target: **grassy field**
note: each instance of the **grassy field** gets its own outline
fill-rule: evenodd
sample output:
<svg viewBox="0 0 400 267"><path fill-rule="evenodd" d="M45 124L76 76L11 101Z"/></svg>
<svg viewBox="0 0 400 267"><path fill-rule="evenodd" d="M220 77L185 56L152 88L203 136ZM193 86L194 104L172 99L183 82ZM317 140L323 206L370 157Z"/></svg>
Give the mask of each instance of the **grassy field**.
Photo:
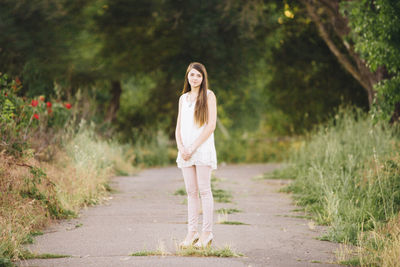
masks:
<svg viewBox="0 0 400 267"><path fill-rule="evenodd" d="M304 143L291 157L287 168L275 174L282 177L296 177L286 190L293 192L298 205L303 206L305 210L313 214L313 219L324 225L329 225L329 232L320 239L341 242L356 246L356 259L352 261L363 265L392 266L383 263L398 261L399 257L400 245L398 236L400 223L399 217L400 203L400 142L397 128L381 123L374 123L368 116L359 111L348 110L339 112L327 125L321 126L315 131L309 135Z"/></svg>

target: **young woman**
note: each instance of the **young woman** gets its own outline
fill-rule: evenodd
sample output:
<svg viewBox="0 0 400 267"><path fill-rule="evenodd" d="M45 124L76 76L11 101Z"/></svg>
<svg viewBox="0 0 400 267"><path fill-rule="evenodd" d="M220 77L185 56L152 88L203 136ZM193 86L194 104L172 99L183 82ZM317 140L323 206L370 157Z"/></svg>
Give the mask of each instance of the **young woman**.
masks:
<svg viewBox="0 0 400 267"><path fill-rule="evenodd" d="M178 155L176 161L179 168L181 168L184 179L187 194L188 212L188 232L184 241L179 244L181 248L193 245L198 248L211 245L213 238L212 230L213 222L213 211L214 205L210 182L212 169L217 169L217 163L216 152L214 142L214 132L216 124L217 113L216 102L216 96L212 91L208 89L208 81L206 69L201 63L193 62L188 66L185 77L184 87L181 95L179 99L179 108L175 135L178 149ZM197 231L200 203L199 193L200 191L203 219L202 233L200 237Z"/></svg>

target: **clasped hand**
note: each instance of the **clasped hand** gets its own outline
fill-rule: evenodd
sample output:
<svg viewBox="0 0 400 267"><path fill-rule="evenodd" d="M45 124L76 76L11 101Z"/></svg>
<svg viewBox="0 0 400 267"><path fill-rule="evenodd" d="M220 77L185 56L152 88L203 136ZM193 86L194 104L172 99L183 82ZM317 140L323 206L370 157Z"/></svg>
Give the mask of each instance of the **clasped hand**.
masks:
<svg viewBox="0 0 400 267"><path fill-rule="evenodd" d="M180 151L181 153L182 158L186 161L190 159L194 152L193 148L191 147L193 146L188 146L190 147L182 147L184 148Z"/></svg>

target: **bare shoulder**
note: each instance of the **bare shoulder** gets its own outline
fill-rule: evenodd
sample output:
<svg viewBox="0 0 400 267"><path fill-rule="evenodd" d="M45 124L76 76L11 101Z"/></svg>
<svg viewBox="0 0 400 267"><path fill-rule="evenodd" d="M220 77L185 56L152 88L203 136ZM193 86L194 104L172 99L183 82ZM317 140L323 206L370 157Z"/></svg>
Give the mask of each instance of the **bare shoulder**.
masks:
<svg viewBox="0 0 400 267"><path fill-rule="evenodd" d="M216 97L213 91L209 89L208 90L208 94L207 95L209 99L210 97L214 99L216 99Z"/></svg>
<svg viewBox="0 0 400 267"><path fill-rule="evenodd" d="M183 103L183 98L185 95L186 94L181 94L183 95L180 95L178 103L180 109L181 106L182 101Z"/></svg>

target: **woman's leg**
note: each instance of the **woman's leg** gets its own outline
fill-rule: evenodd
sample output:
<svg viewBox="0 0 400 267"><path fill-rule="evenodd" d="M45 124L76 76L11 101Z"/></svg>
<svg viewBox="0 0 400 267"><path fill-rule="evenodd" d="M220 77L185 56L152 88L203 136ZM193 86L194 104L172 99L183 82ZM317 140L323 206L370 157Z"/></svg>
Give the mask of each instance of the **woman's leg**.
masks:
<svg viewBox="0 0 400 267"><path fill-rule="evenodd" d="M198 183L201 199L203 214L203 223L202 232L212 232L213 220L213 216L214 204L213 197L211 189L211 173L212 169L211 166L205 165L196 165L196 171L197 175Z"/></svg>
<svg viewBox="0 0 400 267"><path fill-rule="evenodd" d="M187 191L188 213L188 232L197 232L198 221L200 204L199 193L198 187L195 166L187 167L182 168L182 171L185 183L186 193Z"/></svg>

